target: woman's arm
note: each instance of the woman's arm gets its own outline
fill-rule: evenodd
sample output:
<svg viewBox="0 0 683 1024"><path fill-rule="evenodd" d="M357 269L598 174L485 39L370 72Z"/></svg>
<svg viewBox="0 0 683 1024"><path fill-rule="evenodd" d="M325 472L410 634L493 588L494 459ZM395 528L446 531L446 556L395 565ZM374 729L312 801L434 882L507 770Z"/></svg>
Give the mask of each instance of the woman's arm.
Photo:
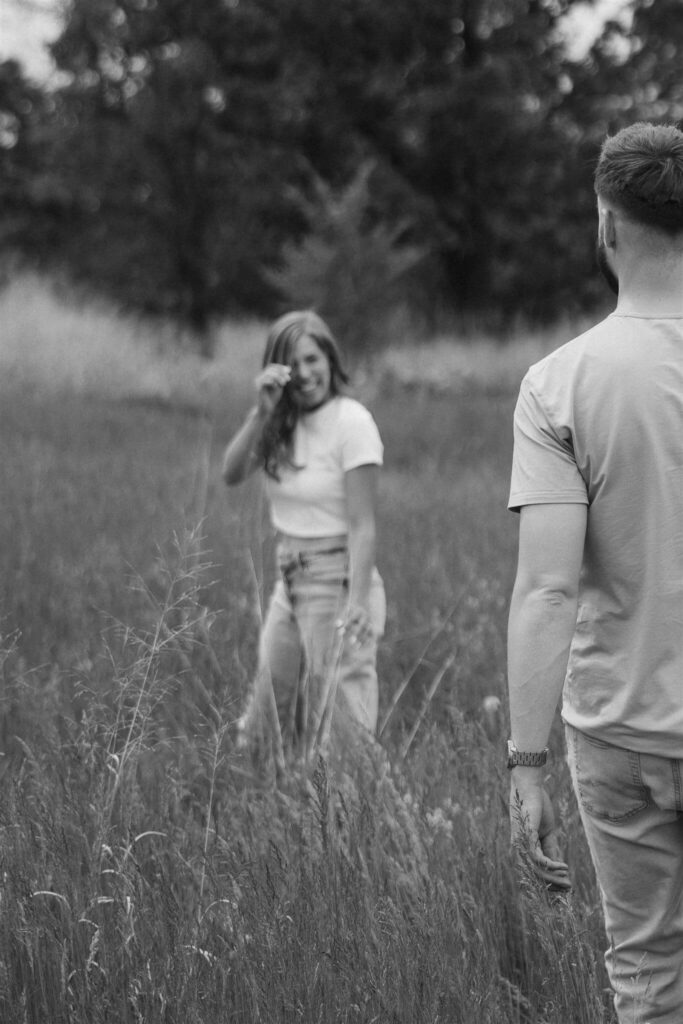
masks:
<svg viewBox="0 0 683 1024"><path fill-rule="evenodd" d="M240 483L248 477L256 468L258 461L258 444L266 420L259 413L258 407L254 406L249 412L244 423L226 447L223 459L222 474L223 479L228 486Z"/></svg>
<svg viewBox="0 0 683 1024"><path fill-rule="evenodd" d="M367 464L345 472L345 482L348 523L348 536L350 563L349 594L349 607L346 626L351 638L363 643L372 634L369 612L369 597L376 550L375 505L378 471L378 465Z"/></svg>
<svg viewBox="0 0 683 1024"><path fill-rule="evenodd" d="M263 428L270 418L282 395L284 388L290 379L291 371L289 366L271 363L256 378L255 385L258 395L257 405L250 410L244 423L226 447L223 459L222 475L226 484L231 485L242 483L258 466L258 448Z"/></svg>

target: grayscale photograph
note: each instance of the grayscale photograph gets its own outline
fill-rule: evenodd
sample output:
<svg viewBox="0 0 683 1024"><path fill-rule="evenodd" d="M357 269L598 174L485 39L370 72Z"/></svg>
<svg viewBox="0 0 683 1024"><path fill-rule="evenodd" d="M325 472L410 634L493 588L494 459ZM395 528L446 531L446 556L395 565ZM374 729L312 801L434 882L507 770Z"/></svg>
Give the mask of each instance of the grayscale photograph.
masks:
<svg viewBox="0 0 683 1024"><path fill-rule="evenodd" d="M683 0L0 0L0 1024L683 1024Z"/></svg>

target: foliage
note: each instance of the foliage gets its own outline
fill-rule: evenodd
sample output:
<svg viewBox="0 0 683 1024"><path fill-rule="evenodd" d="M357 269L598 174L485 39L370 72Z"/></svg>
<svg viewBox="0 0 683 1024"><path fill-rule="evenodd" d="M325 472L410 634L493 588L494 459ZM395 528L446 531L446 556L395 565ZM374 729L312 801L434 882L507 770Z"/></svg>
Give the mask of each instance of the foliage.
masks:
<svg viewBox="0 0 683 1024"><path fill-rule="evenodd" d="M268 292L260 270L271 262L283 239L301 229L301 219L286 189L298 179L296 163L284 158L279 129L268 102L278 44L266 18L268 4L234 7L220 3L183 5L166 0L160 4L107 2L95 5L85 1L74 3L64 31L54 48L55 57L70 83L60 90L59 123L55 124L55 162L70 193L87 195L87 210L63 237L63 251L75 274L97 283L138 309L173 315L205 335L212 315L230 309L268 306Z"/></svg>
<svg viewBox="0 0 683 1024"><path fill-rule="evenodd" d="M45 134L45 124L51 115L53 100L25 79L18 63L12 60L0 62L0 213L0 250L1 254L0 281L11 273L13 257L22 252L34 252L50 244L55 225L64 214L64 196L56 182L43 172L49 146Z"/></svg>
<svg viewBox="0 0 683 1024"><path fill-rule="evenodd" d="M605 110L612 123L621 126L624 121L646 120L676 122L683 122L683 87L680 74L681 51L683 47L683 8L674 0L643 0L633 5L633 20L628 27L619 21L609 23L593 54L602 72L603 83L609 90Z"/></svg>
<svg viewBox="0 0 683 1024"><path fill-rule="evenodd" d="M592 167L603 135L637 116L680 119L680 4L634 0L632 31L610 22L587 58L569 60L561 39L562 19L578 0L409 0L321 4L314 0L209 0L201 4L162 0L73 0L53 51L61 73L60 86L47 95L23 82L16 66L6 64L0 90L7 130L17 143L0 147L8 174L5 195L23 213L11 220L8 242L38 262L62 263L71 275L132 308L189 323L209 355L216 317L240 310L267 316L309 294L336 319L349 315L349 335L381 341L379 328L401 260L422 252L403 297L426 319L442 308L486 316L491 327L507 329L516 317L552 321L559 311L575 315L600 299L593 269ZM362 224L352 198L363 180L367 191Z"/></svg>
<svg viewBox="0 0 683 1024"><path fill-rule="evenodd" d="M27 82L15 61L0 68L0 154L3 250L65 267L71 275L138 311L172 316L191 328L209 356L217 316L240 310L267 316L283 307L312 301L358 344L377 344L393 334L387 311L400 279L403 302L417 308L423 319L443 308L486 316L491 327L506 328L517 316L544 321L592 308L600 294L593 267L592 167L603 135L637 118L678 121L683 115L679 68L683 34L681 7L675 0L632 0L623 19L610 22L585 58L569 59L559 29L576 0L423 0L318 2L314 0L241 0L183 4L173 0L72 0L53 51L62 77L49 93Z"/></svg>
<svg viewBox="0 0 683 1024"><path fill-rule="evenodd" d="M398 223L392 228L385 222L373 223L371 218L369 180L373 170L373 164L364 164L349 185L336 195L322 180L318 184L316 200L310 204L308 221L313 227L301 242L285 245L282 255L282 266L268 276L279 293L287 297L289 308L315 308L326 320L349 352L369 353L385 345L391 339L397 311L410 304L406 297L410 284L411 272L425 260L426 253L415 246L402 243L411 228L408 223Z"/></svg>

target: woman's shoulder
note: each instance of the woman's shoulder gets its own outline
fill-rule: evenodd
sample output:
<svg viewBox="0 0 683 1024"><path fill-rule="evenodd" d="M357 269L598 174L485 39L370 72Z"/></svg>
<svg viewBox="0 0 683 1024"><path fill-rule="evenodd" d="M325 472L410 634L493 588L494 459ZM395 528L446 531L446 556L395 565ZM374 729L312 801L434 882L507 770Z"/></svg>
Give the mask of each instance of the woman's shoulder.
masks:
<svg viewBox="0 0 683 1024"><path fill-rule="evenodd" d="M349 396L337 396L336 400L338 411L334 433L338 442L345 450L356 449L374 455L369 461L381 461L381 457L375 460L374 456L382 452L382 443L378 427L369 409L359 401Z"/></svg>
<svg viewBox="0 0 683 1024"><path fill-rule="evenodd" d="M369 409L358 400L348 395L337 395L334 400L337 406L339 418L347 422L365 422L374 419Z"/></svg>

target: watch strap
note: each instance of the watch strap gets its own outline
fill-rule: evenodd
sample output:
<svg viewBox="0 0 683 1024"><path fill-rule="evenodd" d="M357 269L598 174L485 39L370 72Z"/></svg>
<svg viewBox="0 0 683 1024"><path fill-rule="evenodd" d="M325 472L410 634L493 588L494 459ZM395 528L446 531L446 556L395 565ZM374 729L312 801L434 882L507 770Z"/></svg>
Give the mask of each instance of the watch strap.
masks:
<svg viewBox="0 0 683 1024"><path fill-rule="evenodd" d="M511 769L518 766L529 767L541 767L545 765L547 761L548 751L547 747L540 751L529 752L527 751L519 751L511 740L508 740L508 749L507 768Z"/></svg>

